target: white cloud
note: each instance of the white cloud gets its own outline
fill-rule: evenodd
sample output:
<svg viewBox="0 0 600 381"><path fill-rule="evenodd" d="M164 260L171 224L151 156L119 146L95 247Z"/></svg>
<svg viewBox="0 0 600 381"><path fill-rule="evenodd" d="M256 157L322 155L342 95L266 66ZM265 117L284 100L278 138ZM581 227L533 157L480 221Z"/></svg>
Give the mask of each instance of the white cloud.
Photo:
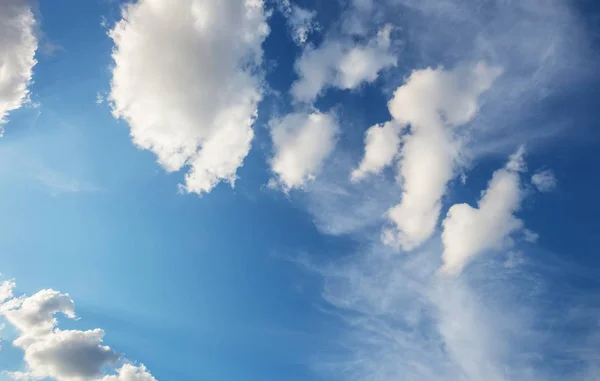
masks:
<svg viewBox="0 0 600 381"><path fill-rule="evenodd" d="M42 290L30 297L22 298L18 298L13 301L17 304L11 305L9 309L3 312L9 323L16 327L23 334L18 342L25 342L50 333L57 324L55 314L61 313L70 318L75 318L74 308L74 304L69 295L60 293L53 290Z"/></svg>
<svg viewBox="0 0 600 381"><path fill-rule="evenodd" d="M289 0L282 0L280 4L280 10L287 18L287 22L292 34L292 38L296 44L301 45L305 44L310 34L314 31L319 30L319 26L315 19L317 14L316 11L305 9L295 4L290 4Z"/></svg>
<svg viewBox="0 0 600 381"><path fill-rule="evenodd" d="M77 381L94 379L102 375L103 368L116 363L121 356L102 343L104 332L100 329L85 331L68 330L64 331L57 329L25 346L18 344L25 352L25 360L29 369L28 373L33 379L53 378L59 381Z"/></svg>
<svg viewBox="0 0 600 381"><path fill-rule="evenodd" d="M358 168L353 171L350 178L355 182L360 180L370 173L379 174L385 167L389 166L397 155L400 143L400 138L399 134L402 127L392 121L372 126L365 132L365 154Z"/></svg>
<svg viewBox="0 0 600 381"><path fill-rule="evenodd" d="M115 44L113 76L110 96L114 115L128 121L134 143L155 153L160 164L168 171L176 171L186 166L190 167L183 187L186 191L198 193L209 192L220 180L234 184L237 171L249 151L253 136L252 125L256 117L258 103L262 96L261 79L256 73L262 62L262 43L269 32L262 0L226 0L214 2L199 0L142 0L123 7L123 19L109 33Z"/></svg>
<svg viewBox="0 0 600 381"><path fill-rule="evenodd" d="M2 284L2 293L9 297L0 306L0 314L4 316L7 322L17 329L19 335L12 344L24 351L25 371L6 372L16 379L36 380L49 378L59 381L87 381L98 380L101 376L103 381L156 381L143 365L136 367L125 362L115 375L105 377L105 371L110 369L122 360L122 356L103 343L104 331L100 329L86 330L60 330L56 316L60 314L72 319L76 318L73 300L70 296L51 289L42 290L31 296L12 297L12 291L16 285L10 281Z"/></svg>
<svg viewBox="0 0 600 381"><path fill-rule="evenodd" d="M118 371L118 375L109 375L104 377L99 381L156 381L156 379L149 373L144 365L136 366L129 364L124 364Z"/></svg>
<svg viewBox="0 0 600 381"><path fill-rule="evenodd" d="M309 113L300 112L287 115L283 119L272 121L270 126L274 152L274 157L270 160L271 168L277 179L272 180L282 185L285 190L301 187L308 181L314 179L321 169L324 161L334 149L339 128L335 117L330 114L317 112Z"/></svg>
<svg viewBox="0 0 600 381"><path fill-rule="evenodd" d="M544 170L535 173L531 178L532 184L541 192L549 192L555 189L557 185L557 182L553 172L550 170Z"/></svg>
<svg viewBox="0 0 600 381"><path fill-rule="evenodd" d="M444 263L439 272L451 275L458 275L467 264L484 251L501 247L510 234L523 227L523 222L513 215L520 208L520 204L523 197L523 191L520 184L520 174L512 169L523 166L514 166L515 162L522 162L521 156L513 156L506 167L495 172L486 189L478 202L477 209L467 204L455 204L449 210L443 222L442 238L444 246L444 251L442 257Z"/></svg>
<svg viewBox="0 0 600 381"><path fill-rule="evenodd" d="M28 99L29 92L28 87L32 79L33 69L36 63L35 54L38 47L38 42L34 32L36 22L29 1L21 0L3 0L0 4L0 66L2 70L0 77L0 136L7 116L10 111L20 108Z"/></svg>
<svg viewBox="0 0 600 381"><path fill-rule="evenodd" d="M299 78L292 86L291 92L295 100L299 102L312 102L328 87L336 87L342 89L353 89L366 82L372 82L376 80L380 71L396 65L397 59L392 52L390 34L392 30L391 26L387 25L379 31L375 37L363 44L356 44L349 39L335 38L326 39L317 49L311 46L306 47L300 57L294 65Z"/></svg>
<svg viewBox="0 0 600 381"><path fill-rule="evenodd" d="M8 299L13 297L13 290L15 286L15 282L10 280L6 280L8 281L3 281L0 285L0 303L1 303Z"/></svg>
<svg viewBox="0 0 600 381"><path fill-rule="evenodd" d="M388 211L388 217L395 227L384 232L384 240L391 244L398 244L406 250L411 250L426 240L435 230L441 207L441 199L445 192L447 183L454 177L455 167L460 154L460 141L454 136L458 133L451 128L465 124L473 119L478 109L478 100L480 95L487 90L501 73L501 69L480 62L474 65L462 65L451 70L437 69L415 70L404 84L397 89L392 100L388 104L390 112L397 123L410 126L410 133L404 136L398 170L398 178L403 187L402 202Z"/></svg>
<svg viewBox="0 0 600 381"><path fill-rule="evenodd" d="M537 242L537 241L539 238L539 234L536 233L528 229L523 229L523 238L526 242L533 243Z"/></svg>
<svg viewBox="0 0 600 381"><path fill-rule="evenodd" d="M62 294L53 290L42 290L30 297L24 297L10 300L3 305L2 312L8 322L19 331L20 336L14 341L14 345L22 349L27 367L26 375L30 378L39 379L49 377L59 380L71 381L88 380L100 376L103 367L113 364L119 359L119 355L107 347L102 345L103 331L99 329L89 331L61 330L57 328L56 314L61 313L70 318L75 318L74 304L68 294Z"/></svg>

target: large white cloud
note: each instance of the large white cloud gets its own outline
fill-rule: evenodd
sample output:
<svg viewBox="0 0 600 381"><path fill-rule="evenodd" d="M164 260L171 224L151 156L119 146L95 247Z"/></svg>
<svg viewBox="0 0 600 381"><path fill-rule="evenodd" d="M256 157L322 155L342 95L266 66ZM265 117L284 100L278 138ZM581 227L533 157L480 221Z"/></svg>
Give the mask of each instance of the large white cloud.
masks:
<svg viewBox="0 0 600 381"><path fill-rule="evenodd" d="M12 343L24 351L25 371L8 372L15 379L53 379L59 381L88 381L101 379L107 381L156 381L143 365L135 366L125 362L115 375L105 375L106 371L118 364L122 359L121 355L103 343L104 331L100 329L86 330L62 330L58 327L57 314L61 314L71 319L76 318L74 303L70 296L51 289L42 290L31 296L12 297L15 282L9 281L2 284L2 296L5 300L0 305L0 313L17 331L19 335Z"/></svg>
<svg viewBox="0 0 600 381"><path fill-rule="evenodd" d="M199 193L208 192L220 181L234 183L237 171L249 151L253 136L252 125L256 117L258 103L262 96L261 79L256 73L262 62L262 43L269 32L262 0L141 0L123 7L123 18L109 34L115 43L113 76L110 98L113 104L114 115L127 121L131 128L131 135L135 144L156 154L161 165L168 171L176 171L186 166L190 167L184 186L185 191Z"/></svg>
<svg viewBox="0 0 600 381"><path fill-rule="evenodd" d="M295 64L296 71L299 78L292 86L291 92L295 100L299 102L313 102L322 91L328 87L336 87L342 89L353 89L366 82L374 82L382 70L396 65L397 59L393 53L390 35L392 28L388 24L378 32L376 36L364 43L358 44L347 38L328 38L317 48L310 46L306 47L302 54Z"/></svg>
<svg viewBox="0 0 600 381"><path fill-rule="evenodd" d="M465 203L453 205L449 210L443 222L442 238L444 247L442 258L444 263L440 271L447 274L454 275L459 274L466 265L475 257L484 251L499 247L511 233L523 227L523 222L513 215L519 208L523 195L523 191L521 187L519 171L524 170L523 152L521 148L511 159L506 167L495 172L486 189L483 193L476 208Z"/></svg>
<svg viewBox="0 0 600 381"><path fill-rule="evenodd" d="M272 170L276 177L273 181L279 183L286 190L303 186L305 182L314 178L320 171L324 161L334 149L339 127L335 117L331 114L316 112L309 113L299 112L285 116L282 120L271 121L271 134L273 143L274 155L270 162Z"/></svg>
<svg viewBox="0 0 600 381"><path fill-rule="evenodd" d="M104 367L115 364L121 356L102 343L104 333L101 329L97 329L85 331L69 330L64 331L57 329L51 333L36 340L26 346L16 344L25 350L25 360L29 369L28 374L32 377L38 379L49 377L59 380L71 381L90 380L101 376Z"/></svg>
<svg viewBox="0 0 600 381"><path fill-rule="evenodd" d="M453 178L457 161L460 155L460 141L454 128L472 120L478 109L478 100L481 94L489 89L501 72L500 68L489 66L482 62L462 65L449 70L443 68L418 70L414 71L402 86L397 89L388 105L390 111L397 124L410 125L410 132L404 136L398 167L398 181L403 185L402 202L388 211L388 216L395 228L385 231L384 238L388 243L398 244L406 250L410 250L419 245L434 233L441 207L441 199L445 192L447 183ZM381 144L367 145L365 157L388 148L382 146L390 143L382 141Z"/></svg>
<svg viewBox="0 0 600 381"><path fill-rule="evenodd" d="M34 33L34 29L36 22L29 1L23 0L3 0L0 4L0 136L7 116L10 111L20 108L28 98L28 86L32 80L33 68L36 64L35 55L38 45L37 39Z"/></svg>

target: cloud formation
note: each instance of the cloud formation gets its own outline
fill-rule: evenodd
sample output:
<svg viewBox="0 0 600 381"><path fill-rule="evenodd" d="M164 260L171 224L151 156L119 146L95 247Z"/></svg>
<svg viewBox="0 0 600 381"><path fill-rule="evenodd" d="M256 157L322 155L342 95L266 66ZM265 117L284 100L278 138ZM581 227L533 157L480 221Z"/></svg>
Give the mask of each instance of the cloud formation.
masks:
<svg viewBox="0 0 600 381"><path fill-rule="evenodd" d="M273 144L274 156L270 161L271 169L275 176L270 184L279 183L286 190L302 187L306 182L313 179L320 171L324 161L334 149L339 129L336 118L331 114L316 111L311 113L302 112L289 114L282 119L270 122L270 130Z"/></svg>
<svg viewBox="0 0 600 381"><path fill-rule="evenodd" d="M294 65L299 78L292 86L291 93L295 101L299 102L312 103L327 87L334 87L342 89L354 89L362 84L375 81L382 70L396 65L397 59L393 53L390 35L392 30L389 24L378 31L377 35L364 43L354 43L350 38L327 38L319 47L307 46Z"/></svg>
<svg viewBox="0 0 600 381"><path fill-rule="evenodd" d="M289 0L282 0L279 4L279 9L287 19L288 26L291 31L292 38L297 45L304 45L312 32L318 30L319 26L315 19L317 14L316 11L303 8L295 4L291 4Z"/></svg>
<svg viewBox="0 0 600 381"><path fill-rule="evenodd" d="M35 58L35 54L38 47L38 42L34 32L36 22L29 1L23 0L3 0L0 4L0 66L1 70L0 81L0 136L2 132L2 127L6 120L8 113L21 107L28 100L29 92L28 87L32 80L33 68L37 62Z"/></svg>
<svg viewBox="0 0 600 381"><path fill-rule="evenodd" d="M42 290L31 296L13 297L14 281L5 281L0 288L0 312L9 324L15 327L19 335L12 344L24 351L25 371L8 372L12 377L18 379L31 379L35 380L48 378L60 381L88 381L100 379L114 381L155 381L143 365L135 366L125 362L115 375L104 376L104 372L113 367L123 360L120 354L103 344L104 331L100 329L83 331L77 330L60 330L56 315L61 314L70 319L76 319L74 303L70 296L51 289Z"/></svg>
<svg viewBox="0 0 600 381"><path fill-rule="evenodd" d="M323 265L312 263L307 267L323 276L323 297L346 326L339 338L341 351L320 356L319 367L333 377L348 380L504 381L509 380L592 380L598 378L598 334L597 303L590 303L593 292L578 300L581 290L565 286L571 281L552 287L565 271L565 262L553 263L548 252L535 259L535 234L523 228L517 235L528 243L488 256L478 255L506 244L524 224L515 216L524 195L520 178L526 168L522 153L513 156L507 166L494 174L476 207L458 204L444 224L446 239L438 235L436 227L448 183L465 163L488 154L507 154L523 143L547 133L547 124L530 125L527 118L551 94L557 94L589 72L582 48L588 41L581 31L578 17L566 1L480 1L475 8L470 0L397 0L381 2L364 1L365 6L403 29L404 45L421 68L439 64L451 69L428 69L417 71L423 76L397 105L388 105L394 121L403 126L398 150L394 152L395 142L383 139L382 125L372 126L365 136L365 154L351 177L357 181L398 162L398 178L405 191L412 188L412 196L403 195L402 203L420 213L406 213L397 226L387 238L412 252L399 256L397 248L382 246L369 225L359 223L373 220L382 207L370 208L364 214L365 199L387 194L389 184L383 176L375 181L344 183L331 171L321 177L309 210L330 230L354 233L352 237L366 236L357 251ZM460 62L486 62L484 69ZM440 276L440 265L447 271L461 276ZM358 184L364 186L359 197L355 197ZM381 197L388 206L393 198ZM579 277L579 269L567 277Z"/></svg>
<svg viewBox="0 0 600 381"><path fill-rule="evenodd" d="M535 173L532 175L531 180L532 184L541 192L549 192L555 189L557 185L557 181L554 174L551 170L544 170Z"/></svg>
<svg viewBox="0 0 600 381"><path fill-rule="evenodd" d="M118 371L118 375L108 375L103 377L100 381L156 381L156 379L149 373L144 365L136 366L129 364L124 364Z"/></svg>
<svg viewBox="0 0 600 381"><path fill-rule="evenodd" d="M401 246L404 250L411 250L423 243L435 230L441 207L441 199L445 192L447 183L454 177L461 151L460 134L455 128L465 124L473 119L478 109L478 100L481 94L488 90L501 73L502 69L481 62L474 64L464 64L448 70L442 68L418 70L413 71L404 84L397 89L388 106L396 124L403 126L410 126L410 132L402 137L402 147L399 154L398 169L398 181L403 187L401 203L388 210L388 217L395 227L384 232L384 239L387 243ZM385 152L385 157L381 164L373 167L373 172L379 172L386 165L391 164L397 153L390 150L391 141L380 139L376 141L367 142L362 166L369 162L369 158Z"/></svg>
<svg viewBox="0 0 600 381"><path fill-rule="evenodd" d="M523 152L521 148L510 160L506 167L495 172L486 189L483 193L476 208L465 203L452 205L449 210L442 224L443 226L442 239L444 247L442 258L444 263L439 272L457 276L470 261L482 252L495 248L500 248L509 235L523 227L523 222L513 215L519 209L523 195L523 191L521 187L519 171L524 170Z"/></svg>
<svg viewBox="0 0 600 381"><path fill-rule="evenodd" d="M384 168L389 166L397 156L401 140L399 135L402 127L393 121L372 126L366 131L364 140L365 146L365 151L364 156L360 163L358 168L352 171L351 176L351 180L355 182L359 181L369 174L379 174Z"/></svg>
<svg viewBox="0 0 600 381"><path fill-rule="evenodd" d="M222 180L234 184L237 170L242 164L249 151L253 137L252 126L257 114L257 106L262 96L261 78L257 73L262 63L262 43L269 32L262 0L228 0L213 2L198 0L142 0L123 6L122 18L109 33L115 44L113 55L114 63L110 97L114 115L128 122L135 145L156 153L159 163L168 171L177 171L184 167L189 167L183 188L187 192L201 193L208 192Z"/></svg>

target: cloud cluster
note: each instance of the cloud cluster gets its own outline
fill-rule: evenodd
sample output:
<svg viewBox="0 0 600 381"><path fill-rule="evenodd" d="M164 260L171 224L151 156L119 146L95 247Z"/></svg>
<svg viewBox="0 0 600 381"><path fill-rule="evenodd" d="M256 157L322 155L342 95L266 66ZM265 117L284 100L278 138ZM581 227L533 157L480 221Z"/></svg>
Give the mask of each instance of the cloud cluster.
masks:
<svg viewBox="0 0 600 381"><path fill-rule="evenodd" d="M446 185L454 176L461 152L460 133L456 128L467 123L473 119L478 109L478 98L490 88L501 73L502 69L480 62L475 64L463 64L449 70L443 68L415 70L395 92L388 105L393 121L383 127L373 126L366 132L364 156L357 170L352 173L353 179L358 180L368 173L379 173L398 156L398 182L402 184L402 202L388 211L388 217L395 227L384 232L386 242L399 245L406 250L414 249L432 235L435 229L441 208L441 200L446 190ZM402 144L400 147L398 134L402 131L398 126L409 126L409 132L402 136Z"/></svg>
<svg viewBox="0 0 600 381"><path fill-rule="evenodd" d="M372 38L363 44L356 44L349 38L333 38L327 39L317 48L310 46L306 47L294 65L299 78L292 86L291 91L294 101L312 103L327 87L334 87L342 89L354 89L363 83L375 81L382 70L396 65L397 59L393 52L390 35L392 30L392 26L388 25L383 28Z"/></svg>
<svg viewBox="0 0 600 381"><path fill-rule="evenodd" d="M388 24L374 30L368 30L357 25L355 17L362 12L368 12L373 7L370 1L354 1L341 15L333 30L329 32L318 46L310 44L303 47L302 53L296 60L294 66L298 77L289 90L293 100L294 111L288 117L271 122L271 133L275 155L271 162L271 170L276 177L269 182L272 186L278 181L286 191L292 188L303 187L308 180L314 180L324 161L334 149L339 129L334 117L329 113L303 111L308 107L314 109L316 100L329 88L346 89L355 89L366 83L374 82L382 71L397 65L397 58L392 38L393 27ZM295 40L301 44L305 43L307 34L315 29L313 21L315 12L292 5L286 0L280 6L287 17ZM368 171L373 164L365 163L363 167L355 173L356 179L363 177L362 171ZM378 141L383 137L376 132L366 139ZM389 135L391 125L382 127L385 135Z"/></svg>
<svg viewBox="0 0 600 381"><path fill-rule="evenodd" d="M334 149L339 127L334 115L315 111L311 113L298 112L290 114L279 120L271 121L270 130L273 143L274 156L271 160L271 168L276 177L272 180L271 184L279 183L286 191L295 188L301 187L309 180L313 180L320 170L324 161Z"/></svg>
<svg viewBox="0 0 600 381"><path fill-rule="evenodd" d="M1 70L0 81L0 136L2 132L2 126L6 121L7 116L10 111L20 108L28 99L28 85L32 82L33 68L36 63L35 54L38 47L38 42L34 32L36 21L29 1L23 0L3 0L0 4L0 66Z"/></svg>
<svg viewBox="0 0 600 381"><path fill-rule="evenodd" d="M14 281L4 281L0 287L0 312L9 324L15 327L19 335L12 344L24 351L25 371L9 372L12 377L18 379L36 380L49 378L59 381L86 381L90 380L117 381L156 381L143 365L135 366L125 362L115 375L104 376L104 372L115 367L122 359L120 354L103 344L104 331L100 329L83 331L77 330L60 330L56 315L60 314L71 319L76 319L74 303L70 296L51 289L42 290L31 296L13 297Z"/></svg>
<svg viewBox="0 0 600 381"><path fill-rule="evenodd" d="M587 40L568 1L512 1L483 0L475 7L469 0L397 0L382 2L354 0L353 5L364 3L364 15L379 12L385 21L402 27L404 48L421 67L446 66L414 71L408 75L388 106L393 118L390 123L373 125L365 134L365 153L359 164L349 169L339 151L334 159L337 166L326 171L311 188L308 206L322 231L333 234L350 233L362 239L359 251L324 265L310 263L309 270L318 272L324 279L323 298L347 326L340 338L340 353L322 355L317 365L333 377L346 380L408 380L451 381L559 380L568 379L586 381L598 378L598 326L597 303L590 303L590 294L579 300L581 289L550 286L565 272L565 263L552 263L549 252L537 258L534 246L537 234L523 228L524 222L517 215L526 192L521 181L526 168L522 150L513 155L506 166L496 171L478 201L452 206L440 229L437 225L450 181L471 162L491 153L506 155L520 145L550 134L546 123L529 124L527 119L547 97L557 94L589 72L584 45ZM387 214L394 227L383 237L404 249L381 245L375 220L391 205L390 184L386 176L373 177L391 165L402 188L402 201ZM532 175L531 182L540 192L555 188L555 177L542 171ZM365 16L360 23L348 20L348 29L371 25ZM348 182L341 181L339 173L352 173ZM580 277L579 269L569 276ZM529 243L522 246L517 237ZM481 255L495 250L495 255Z"/></svg>
<svg viewBox="0 0 600 381"><path fill-rule="evenodd" d="M424 242L435 230L441 207L441 198L445 193L447 184L454 176L456 164L460 157L460 141L456 138L457 132L453 129L472 120L478 108L478 97L489 88L501 73L501 68L491 67L482 62L476 64L460 66L448 71L441 69L428 69L413 72L404 85L398 88L389 104L390 112L397 122L411 125L411 132L404 137L400 160L398 166L398 178L403 187L401 203L388 211L388 217L395 225L395 232L387 231L387 239L396 242L406 250L412 249Z"/></svg>
<svg viewBox="0 0 600 381"><path fill-rule="evenodd" d="M142 0L124 6L121 19L109 33L114 42L112 80L110 98L115 116L122 118L131 126L131 135L135 144L156 154L161 165L168 171L177 171L186 166L190 168L185 177L184 191L197 193L208 192L222 180L234 184L237 171L249 151L253 137L252 126L257 114L257 106L262 97L261 77L257 73L262 62L262 43L269 32L263 2L259 0L230 0L218 1L192 0Z"/></svg>

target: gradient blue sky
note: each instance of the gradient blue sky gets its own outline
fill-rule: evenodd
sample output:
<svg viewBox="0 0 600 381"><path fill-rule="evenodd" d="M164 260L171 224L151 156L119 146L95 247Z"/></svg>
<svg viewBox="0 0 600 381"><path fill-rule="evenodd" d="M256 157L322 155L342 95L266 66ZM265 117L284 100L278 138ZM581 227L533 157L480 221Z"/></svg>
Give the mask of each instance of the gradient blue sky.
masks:
<svg viewBox="0 0 600 381"><path fill-rule="evenodd" d="M48 288L68 294L75 304L76 321L58 314L58 330L104 330L104 344L121 354L118 364L107 364L90 376L43 373L46 368L23 357L29 349L11 343L25 334L9 318L1 331L0 380L14 378L13 372L30 372L24 377L71 381L98 380L125 364L144 365L156 380L472 380L595 380L600 379L600 271L599 177L600 7L592 1L356 0L266 1L264 18L271 32L253 46L264 52L252 72L261 94L250 150L235 172L235 186L222 181L207 192L196 192L184 180L190 166L168 173L152 151L132 142L131 119L114 117L115 42L108 34L121 19L124 2L104 0L0 0L0 20L3 7L31 7L35 19L36 61L28 87L31 95L8 113L0 146L0 269L3 280L14 280L16 301ZM401 202L410 180L401 179L395 163L355 184L348 177L363 159L365 132L373 125L393 120L387 105L397 89L410 83L416 71L456 75L458 85L444 94L451 106L401 105L425 113L433 106L449 126L460 93L472 78L460 70L471 70L478 61L503 72L475 97L476 110L458 134L465 142L444 190L433 233L409 248L400 234L385 245L382 232L396 225L385 212ZM496 170L514 177L521 202L506 213L524 224L503 234L502 210L459 233L458 242L470 242L466 235L480 236L485 242L462 268L448 276L438 271L451 242L442 238L448 209L463 202L474 207ZM391 25L389 46L373 48L372 66L386 54L395 61L345 87L338 58L316 60L310 68L331 65L328 84L310 100L294 95L301 58L339 43L346 50L374 45L384 25ZM278 173L273 158L290 147L273 145L279 126L302 130L303 115L332 115L334 128L323 119L296 164L316 163L297 184L286 180L291 166ZM209 70L192 64L213 59L214 51L188 51L197 57L179 74L188 89L209 93L214 89L184 70ZM166 33L153 52L139 58L140 82L145 76L175 78L168 67L148 64L173 35ZM298 41L298 10L311 14L306 41ZM211 9L211 0L153 0L177 8L197 3ZM527 169L502 169L520 146ZM550 173L555 184L540 192L531 175ZM407 118L403 137L418 135L417 119ZM226 0L223 12L243 5L243 0ZM333 143L319 159L316 147L329 140ZM401 144L394 160L409 162ZM11 40L0 32L0 53ZM168 19L155 28L175 29ZM120 375L119 381L151 380ZM145 96L136 88L130 91L132 99ZM336 137L318 136L329 128ZM293 112L301 118L283 122ZM142 7L151 0L138 0L135 6ZM177 128L177 119L162 127Z"/></svg>

